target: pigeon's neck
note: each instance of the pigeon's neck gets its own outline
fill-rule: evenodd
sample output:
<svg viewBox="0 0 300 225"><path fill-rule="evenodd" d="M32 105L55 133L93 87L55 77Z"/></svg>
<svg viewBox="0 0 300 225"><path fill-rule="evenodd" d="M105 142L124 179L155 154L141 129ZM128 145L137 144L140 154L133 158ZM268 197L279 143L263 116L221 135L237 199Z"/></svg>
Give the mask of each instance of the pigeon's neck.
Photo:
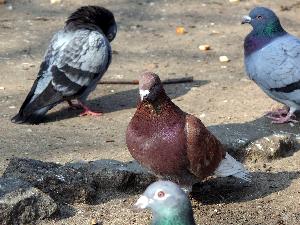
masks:
<svg viewBox="0 0 300 225"><path fill-rule="evenodd" d="M166 94L164 90L162 90L162 92L158 94L158 95L155 101L153 102L149 102L145 101L141 102L139 106L138 105L139 111L141 111L147 114L152 117L153 116L162 115L160 114L166 113L170 114L169 113L178 108L171 100Z"/></svg>
<svg viewBox="0 0 300 225"><path fill-rule="evenodd" d="M171 212L166 215L164 215L154 214L153 217L152 225L196 225L195 221L193 217L192 210L190 207L188 211L191 212L187 214L183 211L178 213L172 212Z"/></svg>
<svg viewBox="0 0 300 225"><path fill-rule="evenodd" d="M67 23L65 27L66 30L69 31L74 31L82 29L96 31L100 31L98 32L103 33L100 27L92 23L85 22L79 21L72 21L68 23Z"/></svg>
<svg viewBox="0 0 300 225"><path fill-rule="evenodd" d="M284 35L287 33L282 27L279 23L274 23L267 26L263 29L255 29L250 33L249 33L245 39L244 44L244 50L245 56L248 56L257 51L261 49L268 44L275 40L275 39Z"/></svg>

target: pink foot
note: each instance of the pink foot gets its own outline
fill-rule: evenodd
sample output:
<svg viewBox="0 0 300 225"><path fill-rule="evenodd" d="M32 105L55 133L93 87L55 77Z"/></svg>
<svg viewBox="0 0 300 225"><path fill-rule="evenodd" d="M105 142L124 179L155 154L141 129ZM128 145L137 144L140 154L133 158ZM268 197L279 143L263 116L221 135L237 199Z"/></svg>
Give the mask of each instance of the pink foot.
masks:
<svg viewBox="0 0 300 225"><path fill-rule="evenodd" d="M281 108L283 109L279 109L272 111L266 112L265 115L266 116L270 118L270 117L274 118L272 117L278 117L276 118L281 117L288 115L289 112L287 108Z"/></svg>
<svg viewBox="0 0 300 225"><path fill-rule="evenodd" d="M103 114L102 112L95 112L88 108L90 107L87 106L83 103L79 101L78 100L79 105L85 110L78 116L88 116L86 115L93 116L99 116Z"/></svg>
<svg viewBox="0 0 300 225"><path fill-rule="evenodd" d="M88 116L86 115L93 116L99 116L103 114L102 112L96 112L92 111L89 109L84 109L84 113L83 111L79 116Z"/></svg>
<svg viewBox="0 0 300 225"><path fill-rule="evenodd" d="M266 116L271 119L272 119L272 123L277 124L290 123L288 122L298 123L298 121L294 119L291 119L294 117L295 119L295 115L293 114L288 113L286 116L277 117L275 116L271 117L273 116Z"/></svg>

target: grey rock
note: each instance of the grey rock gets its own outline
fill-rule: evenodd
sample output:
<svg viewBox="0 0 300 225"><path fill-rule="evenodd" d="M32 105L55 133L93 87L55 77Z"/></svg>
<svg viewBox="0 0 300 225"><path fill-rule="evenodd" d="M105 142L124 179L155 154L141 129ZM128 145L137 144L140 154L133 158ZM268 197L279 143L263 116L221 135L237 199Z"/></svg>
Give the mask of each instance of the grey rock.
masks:
<svg viewBox="0 0 300 225"><path fill-rule="evenodd" d="M211 132L218 138L225 147L228 152L240 161L248 160L251 161L268 161L272 159L283 157L287 155L290 155L298 149L296 144L299 144L299 134L300 124L271 124L269 119L263 117L253 121L242 123L221 124L208 127ZM257 143L263 143L262 150L257 149ZM255 153L257 156L254 160Z"/></svg>
<svg viewBox="0 0 300 225"><path fill-rule="evenodd" d="M97 193L103 190L117 191L121 191L143 189L156 180L156 177L145 170L135 161L124 163L113 160L100 160L87 162L83 161L70 163L63 165L35 160L29 159L13 158L10 162L4 173L3 177L15 177L26 181L35 187L50 195L55 200L62 203L92 203L96 197Z"/></svg>
<svg viewBox="0 0 300 225"><path fill-rule="evenodd" d="M68 203L73 203L77 202L84 203L89 202L96 196L96 191L93 185L93 181L89 179L91 176L87 176L85 170L78 170L71 167L65 166L58 164L54 163L44 162L37 160L29 159L13 158L10 162L5 171L3 175L5 177L14 177L28 182L35 187L50 195L53 199L59 202Z"/></svg>
<svg viewBox="0 0 300 225"><path fill-rule="evenodd" d="M124 163L119 161L113 160L95 160L97 161L85 162L79 162L71 163L67 165L80 170L88 171L89 176L93 179L96 186L99 190L107 189L111 190L114 189L120 191L124 191L130 189L142 189L146 187L151 183L155 181L157 178L142 167L135 161L132 161Z"/></svg>
<svg viewBox="0 0 300 225"><path fill-rule="evenodd" d="M12 225L31 224L35 224L36 221L47 218L56 212L57 206L53 199L47 195L37 189L33 187L28 183L24 181L18 179L12 178L0 178L0 225Z"/></svg>

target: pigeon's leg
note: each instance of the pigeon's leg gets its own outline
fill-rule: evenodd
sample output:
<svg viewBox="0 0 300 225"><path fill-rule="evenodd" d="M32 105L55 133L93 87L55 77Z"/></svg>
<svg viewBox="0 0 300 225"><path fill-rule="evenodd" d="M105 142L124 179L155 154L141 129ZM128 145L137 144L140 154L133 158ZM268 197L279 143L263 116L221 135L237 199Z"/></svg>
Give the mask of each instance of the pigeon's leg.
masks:
<svg viewBox="0 0 300 225"><path fill-rule="evenodd" d="M79 105L85 110L79 115L82 116L88 116L86 115L95 116L99 116L103 114L102 112L95 112L90 109L85 103L79 100L78 101Z"/></svg>
<svg viewBox="0 0 300 225"><path fill-rule="evenodd" d="M289 112L288 112L286 116L282 116L278 117L274 116L275 117L268 116L268 118L272 119L272 123L277 124L281 124L290 122L297 123L298 121L294 119L293 118L297 117L294 114L294 113L296 110L291 108Z"/></svg>
<svg viewBox="0 0 300 225"><path fill-rule="evenodd" d="M286 116L289 112L287 108L285 107L283 108L282 108L272 111L268 111L270 112L265 113L265 116L270 117L279 117Z"/></svg>
<svg viewBox="0 0 300 225"><path fill-rule="evenodd" d="M67 102L69 105L71 109L82 109L83 108L82 105L73 103L71 100L67 100Z"/></svg>

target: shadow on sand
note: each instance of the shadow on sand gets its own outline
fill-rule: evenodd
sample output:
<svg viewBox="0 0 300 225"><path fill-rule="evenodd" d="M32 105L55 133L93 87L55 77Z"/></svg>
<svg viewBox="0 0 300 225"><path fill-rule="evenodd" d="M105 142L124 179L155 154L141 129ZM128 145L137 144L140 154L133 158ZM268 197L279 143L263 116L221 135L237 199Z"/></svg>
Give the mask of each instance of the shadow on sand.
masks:
<svg viewBox="0 0 300 225"><path fill-rule="evenodd" d="M262 198L276 192L281 191L289 187L294 179L300 178L300 171L290 172L284 171L275 173L269 172L252 172L252 181L249 183L241 182L234 178L223 178L211 179L199 184L194 185L193 190L192 197L197 200L206 205L224 203L231 203L244 202Z"/></svg>
<svg viewBox="0 0 300 225"><path fill-rule="evenodd" d="M90 100L88 103L93 110L102 112L107 113L113 112L121 110L135 108L137 104L138 96L139 98L138 91L138 87L133 89L119 92L107 95L94 99ZM174 84L170 84L164 85L165 90L171 99L177 98L184 95L193 87L198 87L206 84L210 82L206 80L195 80L190 83ZM50 122L62 120L78 116L81 110L73 110L69 108L63 108L62 110L50 113L46 116L43 122Z"/></svg>

